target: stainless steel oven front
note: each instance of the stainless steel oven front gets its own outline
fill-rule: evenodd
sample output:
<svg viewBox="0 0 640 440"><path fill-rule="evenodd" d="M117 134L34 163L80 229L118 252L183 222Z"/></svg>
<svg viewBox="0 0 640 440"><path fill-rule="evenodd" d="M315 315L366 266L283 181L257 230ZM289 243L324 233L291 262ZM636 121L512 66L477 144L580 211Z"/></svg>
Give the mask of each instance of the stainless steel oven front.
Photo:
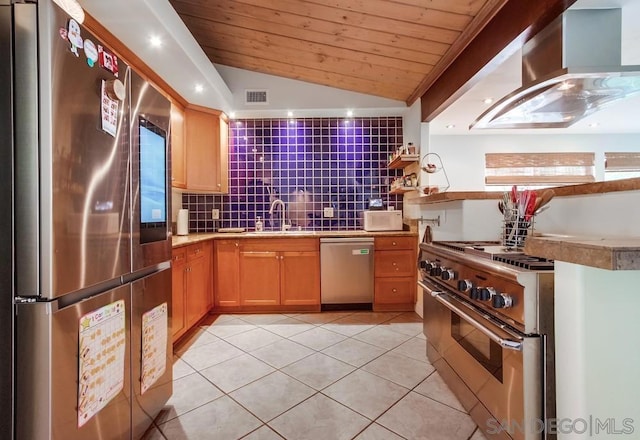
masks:
<svg viewBox="0 0 640 440"><path fill-rule="evenodd" d="M454 292L427 279L418 282L424 293L424 330L429 345L428 356L439 371L444 367L448 373L445 378L479 427L492 439L537 440L544 438L543 383L543 338L539 335L526 335L508 326L463 299ZM451 385L450 381L461 381Z"/></svg>

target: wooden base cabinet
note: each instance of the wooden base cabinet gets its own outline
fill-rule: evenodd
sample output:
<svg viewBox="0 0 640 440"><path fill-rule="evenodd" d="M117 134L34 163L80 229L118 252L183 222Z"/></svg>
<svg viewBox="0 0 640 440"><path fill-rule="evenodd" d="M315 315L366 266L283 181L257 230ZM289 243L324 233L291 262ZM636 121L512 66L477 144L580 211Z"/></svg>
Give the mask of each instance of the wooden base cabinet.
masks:
<svg viewBox="0 0 640 440"><path fill-rule="evenodd" d="M319 250L308 250L306 251L286 251L282 252L280 273L281 285L281 304L287 306L316 306L320 304L320 261Z"/></svg>
<svg viewBox="0 0 640 440"><path fill-rule="evenodd" d="M239 263L240 281L240 304L243 306L274 306L280 304L280 275L279 275L282 256L278 252L270 251L256 251L246 250L244 245L240 253Z"/></svg>
<svg viewBox="0 0 640 440"><path fill-rule="evenodd" d="M173 250L172 255L172 317L171 321L172 337L173 343L186 332L185 291L186 293L186 248L182 247Z"/></svg>
<svg viewBox="0 0 640 440"><path fill-rule="evenodd" d="M304 238L222 240L216 243L215 265L216 293L215 310L220 312L227 311L274 311L285 310L318 311L320 307L320 271L319 240Z"/></svg>
<svg viewBox="0 0 640 440"><path fill-rule="evenodd" d="M240 250L240 240L215 240L214 273L215 285L214 294L215 299L214 306L216 309L225 308L237 308L240 304L239 266Z"/></svg>
<svg viewBox="0 0 640 440"><path fill-rule="evenodd" d="M374 263L375 267L374 296L374 310L385 311L414 311L417 289L417 237L400 237L388 236L388 237L375 237L375 248Z"/></svg>
<svg viewBox="0 0 640 440"><path fill-rule="evenodd" d="M172 261L172 337L174 342L184 334L207 314L212 307L213 303L211 284L211 260L212 254L211 241L203 242L179 248L173 250Z"/></svg>

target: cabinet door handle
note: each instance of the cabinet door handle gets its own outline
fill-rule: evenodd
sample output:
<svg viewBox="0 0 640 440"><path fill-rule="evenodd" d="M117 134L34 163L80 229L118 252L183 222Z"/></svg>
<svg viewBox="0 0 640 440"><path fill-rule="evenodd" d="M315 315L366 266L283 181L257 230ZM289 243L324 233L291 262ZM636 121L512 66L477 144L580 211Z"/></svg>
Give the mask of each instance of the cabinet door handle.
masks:
<svg viewBox="0 0 640 440"><path fill-rule="evenodd" d="M392 245L395 246L398 244L394 241L393 243L392 241Z"/></svg>
<svg viewBox="0 0 640 440"><path fill-rule="evenodd" d="M392 262L393 267L394 266L397 266L397 263L396 262Z"/></svg>
<svg viewBox="0 0 640 440"><path fill-rule="evenodd" d="M235 242L235 246L238 247L239 247L239 243L237 242Z"/></svg>
<svg viewBox="0 0 640 440"><path fill-rule="evenodd" d="M392 291L393 293L397 293L397 289L395 288L393 288Z"/></svg>
<svg viewBox="0 0 640 440"><path fill-rule="evenodd" d="M284 258L284 256L280 256L280 259L283 260Z"/></svg>
<svg viewBox="0 0 640 440"><path fill-rule="evenodd" d="M202 250L199 248L198 247L195 251L196 254L200 252Z"/></svg>

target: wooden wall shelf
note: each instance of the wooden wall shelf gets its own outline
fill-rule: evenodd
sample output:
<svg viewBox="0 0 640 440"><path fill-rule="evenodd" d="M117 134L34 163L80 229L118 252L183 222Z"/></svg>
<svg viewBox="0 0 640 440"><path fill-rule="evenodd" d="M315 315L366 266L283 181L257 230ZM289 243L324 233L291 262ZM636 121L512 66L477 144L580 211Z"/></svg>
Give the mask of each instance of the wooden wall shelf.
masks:
<svg viewBox="0 0 640 440"><path fill-rule="evenodd" d="M419 159L419 155L415 154L407 155L409 154L404 154L396 157L390 162L388 163L387 167L390 169L400 169L408 166L413 163L417 163Z"/></svg>

